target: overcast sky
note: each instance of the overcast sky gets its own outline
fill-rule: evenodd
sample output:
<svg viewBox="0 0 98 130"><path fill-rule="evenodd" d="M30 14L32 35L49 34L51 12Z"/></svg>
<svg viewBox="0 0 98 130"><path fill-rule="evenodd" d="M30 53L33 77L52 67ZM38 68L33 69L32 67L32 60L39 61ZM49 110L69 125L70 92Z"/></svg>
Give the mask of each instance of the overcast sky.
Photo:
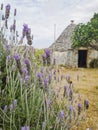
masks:
<svg viewBox="0 0 98 130"><path fill-rule="evenodd" d="M33 44L35 48L46 48L50 46L54 41L54 29L56 26L55 33L55 37L57 38L62 32L70 23L70 20L74 20L76 24L81 23L81 22L84 23L88 22L95 12L98 13L98 0L0 0L0 4L3 3L5 4L3 5L9 4L7 3L11 4L11 12L13 12L14 8L17 8L17 31L18 29L20 34L24 23L27 23L32 30L32 33L34 36Z"/></svg>

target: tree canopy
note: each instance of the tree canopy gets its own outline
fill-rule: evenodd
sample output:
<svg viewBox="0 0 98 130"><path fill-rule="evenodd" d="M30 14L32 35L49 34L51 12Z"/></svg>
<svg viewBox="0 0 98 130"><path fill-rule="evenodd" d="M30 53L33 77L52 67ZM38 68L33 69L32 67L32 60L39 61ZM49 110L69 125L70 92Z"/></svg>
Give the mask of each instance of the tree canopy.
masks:
<svg viewBox="0 0 98 130"><path fill-rule="evenodd" d="M87 24L85 24L81 23L77 25L73 33L72 38L73 43L73 47L78 47L82 46L85 47L90 46L98 50L98 13L95 13L94 15Z"/></svg>

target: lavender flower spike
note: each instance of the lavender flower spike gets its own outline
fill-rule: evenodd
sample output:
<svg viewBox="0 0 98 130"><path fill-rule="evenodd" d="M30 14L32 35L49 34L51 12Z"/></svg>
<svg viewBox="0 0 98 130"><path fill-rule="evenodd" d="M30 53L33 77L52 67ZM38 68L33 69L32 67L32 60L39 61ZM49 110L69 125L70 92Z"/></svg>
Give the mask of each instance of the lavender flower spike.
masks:
<svg viewBox="0 0 98 130"><path fill-rule="evenodd" d="M42 58L46 58L46 54L42 54Z"/></svg>
<svg viewBox="0 0 98 130"><path fill-rule="evenodd" d="M11 56L9 54L7 57L7 61L10 62L11 58Z"/></svg>
<svg viewBox="0 0 98 130"><path fill-rule="evenodd" d="M49 108L50 107L51 101L52 100L48 99L46 100L47 108Z"/></svg>
<svg viewBox="0 0 98 130"><path fill-rule="evenodd" d="M28 65L31 63L29 63L29 59L25 59L24 62L27 66Z"/></svg>
<svg viewBox="0 0 98 130"><path fill-rule="evenodd" d="M28 31L28 26L29 25L25 24L23 26L23 31L26 32Z"/></svg>
<svg viewBox="0 0 98 130"><path fill-rule="evenodd" d="M59 115L60 119L64 119L64 115L65 116L63 109L62 111L60 111Z"/></svg>
<svg viewBox="0 0 98 130"><path fill-rule="evenodd" d="M7 5L6 6L6 10L10 10L11 6L10 8L10 4L9 4Z"/></svg>
<svg viewBox="0 0 98 130"><path fill-rule="evenodd" d="M30 126L24 126L20 129L23 130L30 130Z"/></svg>
<svg viewBox="0 0 98 130"><path fill-rule="evenodd" d="M17 99L14 99L13 103L14 107L14 109L17 105Z"/></svg>
<svg viewBox="0 0 98 130"><path fill-rule="evenodd" d="M48 58L50 55L50 50L49 49L45 49L45 53Z"/></svg>
<svg viewBox="0 0 98 130"><path fill-rule="evenodd" d="M42 76L41 72L39 72L38 71L37 76L40 80L42 77Z"/></svg>
<svg viewBox="0 0 98 130"><path fill-rule="evenodd" d="M89 101L88 100L84 100L84 108L87 109L89 108Z"/></svg>
<svg viewBox="0 0 98 130"><path fill-rule="evenodd" d="M30 77L30 76L26 75L24 79L26 84L27 82L28 84Z"/></svg>
<svg viewBox="0 0 98 130"><path fill-rule="evenodd" d="M46 79L48 78L44 79L44 86L47 87L48 83L48 79Z"/></svg>
<svg viewBox="0 0 98 130"><path fill-rule="evenodd" d="M8 107L6 104L4 107L4 111L7 111Z"/></svg>
<svg viewBox="0 0 98 130"><path fill-rule="evenodd" d="M17 53L16 55L15 53L14 58L16 61L20 60L20 57Z"/></svg>
<svg viewBox="0 0 98 130"><path fill-rule="evenodd" d="M27 68L22 68L22 73L23 71L24 75L28 75L28 71Z"/></svg>
<svg viewBox="0 0 98 130"><path fill-rule="evenodd" d="M82 107L81 103L78 103L78 115L80 115Z"/></svg>
<svg viewBox="0 0 98 130"><path fill-rule="evenodd" d="M24 38L25 37L28 30L28 25L26 24L24 24L23 27L22 37Z"/></svg>
<svg viewBox="0 0 98 130"><path fill-rule="evenodd" d="M27 68L28 74L29 76L30 72L30 64L29 59L25 59L24 63L25 63Z"/></svg>

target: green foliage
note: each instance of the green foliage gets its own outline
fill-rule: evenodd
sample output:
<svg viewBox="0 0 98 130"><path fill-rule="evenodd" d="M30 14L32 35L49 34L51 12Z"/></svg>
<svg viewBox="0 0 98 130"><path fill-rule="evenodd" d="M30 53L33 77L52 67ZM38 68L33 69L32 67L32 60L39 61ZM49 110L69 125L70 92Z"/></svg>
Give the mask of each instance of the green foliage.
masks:
<svg viewBox="0 0 98 130"><path fill-rule="evenodd" d="M38 66L41 66L42 64L42 54L44 53L44 49L36 49L34 55L34 62L36 62Z"/></svg>
<svg viewBox="0 0 98 130"><path fill-rule="evenodd" d="M90 63L90 67L93 68L98 68L98 57L97 59L93 59Z"/></svg>
<svg viewBox="0 0 98 130"><path fill-rule="evenodd" d="M6 51L4 49L2 43L1 45L2 40L0 40L0 83L1 89L3 89L6 83L6 68L5 70L6 66Z"/></svg>
<svg viewBox="0 0 98 130"><path fill-rule="evenodd" d="M93 17L94 18L91 18L90 22L89 22L86 24L81 23L77 25L73 33L72 38L73 43L73 47L78 47L82 46L86 47L89 46L92 41L96 41L97 44L98 42L98 15L96 12Z"/></svg>

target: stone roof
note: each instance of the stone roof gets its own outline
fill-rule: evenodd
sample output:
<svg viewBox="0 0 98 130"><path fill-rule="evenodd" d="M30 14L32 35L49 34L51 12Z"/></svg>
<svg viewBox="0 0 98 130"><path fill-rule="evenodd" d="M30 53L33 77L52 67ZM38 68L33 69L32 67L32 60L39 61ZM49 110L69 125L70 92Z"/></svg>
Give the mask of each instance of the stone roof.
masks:
<svg viewBox="0 0 98 130"><path fill-rule="evenodd" d="M74 30L76 26L74 23L72 23L65 28L65 29L57 39L49 48L53 50L54 51L65 51L69 49L73 49L71 47L72 43L71 36L72 38L72 33Z"/></svg>

